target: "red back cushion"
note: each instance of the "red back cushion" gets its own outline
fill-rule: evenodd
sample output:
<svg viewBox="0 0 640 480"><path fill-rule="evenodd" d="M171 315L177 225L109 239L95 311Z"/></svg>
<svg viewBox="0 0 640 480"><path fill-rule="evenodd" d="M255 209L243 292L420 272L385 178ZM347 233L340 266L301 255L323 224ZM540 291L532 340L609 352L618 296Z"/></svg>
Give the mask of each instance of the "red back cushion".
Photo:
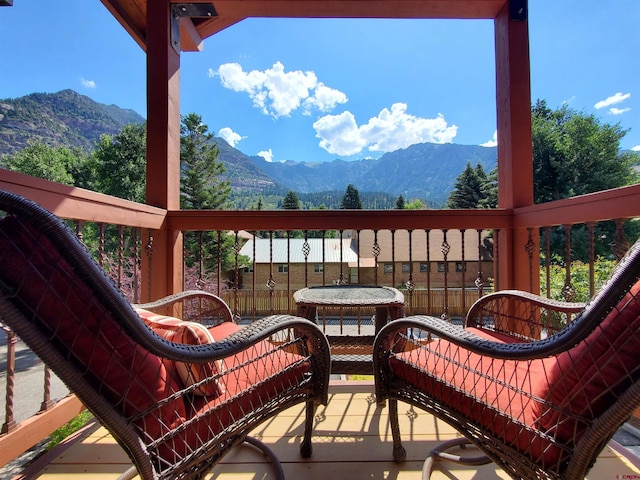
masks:
<svg viewBox="0 0 640 480"><path fill-rule="evenodd" d="M149 327L162 337L173 342L190 345L199 345L211 343L215 341L210 331L204 326L195 322L182 321L176 318L157 314L136 307L135 310ZM219 360L214 362L196 363L173 362L184 385L190 387L201 382L203 383L191 391L193 394L215 397L224 392L224 386L221 381L212 377L224 371L223 361Z"/></svg>

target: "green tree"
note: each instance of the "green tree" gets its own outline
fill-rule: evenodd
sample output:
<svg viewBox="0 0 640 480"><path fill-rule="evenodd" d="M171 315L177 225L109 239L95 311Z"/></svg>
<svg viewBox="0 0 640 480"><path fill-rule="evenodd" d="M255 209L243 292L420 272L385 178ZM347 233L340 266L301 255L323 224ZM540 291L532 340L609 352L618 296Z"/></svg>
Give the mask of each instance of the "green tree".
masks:
<svg viewBox="0 0 640 480"><path fill-rule="evenodd" d="M404 197L401 194L397 199L395 204L395 208L401 210L406 208L406 205Z"/></svg>
<svg viewBox="0 0 640 480"><path fill-rule="evenodd" d="M565 105L554 111L549 108L544 100L538 100L532 109L532 134L533 148L534 194L535 203L541 203L609 189L637 183L638 179L632 168L640 159L636 152L620 152L620 142L627 132L618 125L603 124L593 115L587 115L571 109Z"/></svg>
<svg viewBox="0 0 640 480"><path fill-rule="evenodd" d="M498 204L498 171L496 165L486 177L481 186L481 199L478 205L482 208L497 208Z"/></svg>
<svg viewBox="0 0 640 480"><path fill-rule="evenodd" d="M482 185L487 182L487 177L481 164L477 164L475 168L472 167L470 162L468 162L465 169L457 178L453 190L450 194L445 206L452 209L467 209L478 208L484 197L482 190Z"/></svg>
<svg viewBox="0 0 640 480"><path fill-rule="evenodd" d="M618 125L603 124L593 115L588 115L571 109L565 105L556 110L551 110L544 100L538 100L532 108L532 122L534 197L535 203L542 203L624 186L638 182L638 177L633 168L640 160L640 156L634 152L620 152L620 142L627 133ZM595 233L595 255L611 260L613 254L609 245L614 241L616 230L615 222L604 222L597 225ZM572 259L587 262L589 257L587 229L582 225L572 227ZM565 242L564 227L553 228L550 235L551 262L565 262L564 246ZM634 239L640 234L636 222L626 222L625 229L626 237Z"/></svg>
<svg viewBox="0 0 640 480"><path fill-rule="evenodd" d="M299 199L297 195L294 191L289 191L282 201L282 209L291 210L300 210L300 203Z"/></svg>
<svg viewBox="0 0 640 480"><path fill-rule="evenodd" d="M208 131L208 126L202 123L201 116L193 113L181 117L181 208L186 209L221 209L225 207L230 197L230 184L217 178L225 171L223 163L217 161L218 150L213 141L213 134ZM223 271L231 271L235 266L234 245L235 241L233 236L221 231L220 235L216 232L187 232L184 237L185 251L185 262L188 269L195 266L198 270L197 274L202 282L206 276L204 269L216 271L219 259Z"/></svg>
<svg viewBox="0 0 640 480"><path fill-rule="evenodd" d="M358 191L353 184L349 184L346 190L341 202L340 209L363 209L362 204L359 195Z"/></svg>
<svg viewBox="0 0 640 480"><path fill-rule="evenodd" d="M424 209L424 205L422 201L419 199L415 199L405 204L405 209L412 210L420 210Z"/></svg>
<svg viewBox="0 0 640 480"><path fill-rule="evenodd" d="M0 158L0 166L5 169L68 185L75 185L75 176L82 169L82 165L87 162L87 154L79 149L70 149L66 147L53 147L38 141L29 143L27 147L15 153L4 155Z"/></svg>
<svg viewBox="0 0 640 480"><path fill-rule="evenodd" d="M208 131L208 126L202 123L201 116L193 113L181 117L181 143L180 148L181 170L181 207L185 209L219 209L224 208L229 199L231 190L229 182L219 180L219 176L225 172L224 164L216 160L219 152L213 141L213 134Z"/></svg>
<svg viewBox="0 0 640 480"><path fill-rule="evenodd" d="M124 127L121 132L116 135L102 135L90 160L91 172L84 181L86 187L102 193L133 201L144 203L146 195L146 124L129 124Z"/></svg>

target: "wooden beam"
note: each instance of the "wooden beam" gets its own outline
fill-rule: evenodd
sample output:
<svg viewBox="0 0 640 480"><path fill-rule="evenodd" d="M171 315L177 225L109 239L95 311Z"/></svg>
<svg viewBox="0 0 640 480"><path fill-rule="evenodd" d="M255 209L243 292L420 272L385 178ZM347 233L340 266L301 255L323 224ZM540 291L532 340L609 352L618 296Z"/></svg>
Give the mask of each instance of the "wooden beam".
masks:
<svg viewBox="0 0 640 480"><path fill-rule="evenodd" d="M396 229L510 229L512 225L510 210L493 209L489 210L395 210L391 211L357 210L269 211L202 211L186 210L168 212L168 229L175 230L284 230L290 229L303 230L342 229L346 230L359 229L388 229L390 224Z"/></svg>
<svg viewBox="0 0 640 480"><path fill-rule="evenodd" d="M0 169L0 189L20 195L37 203L59 217L67 219L113 224L154 229L161 228L165 221L166 210L145 205L87 190L41 179L15 172Z"/></svg>
<svg viewBox="0 0 640 480"><path fill-rule="evenodd" d="M513 20L508 2L495 20L496 78L496 90L498 145L498 204L500 208L512 209L533 205L533 174L531 124L530 68L528 22L525 15ZM539 291L539 280L537 275L531 273L531 268L538 269L539 262L529 257L529 252L537 250L538 234L525 228L511 230L500 231L498 235L499 252L496 267L496 289L519 289L534 292Z"/></svg>
<svg viewBox="0 0 640 480"><path fill-rule="evenodd" d="M171 35L171 10L169 2L147 2L147 185L147 204L169 210L180 210L180 54L173 47ZM153 255L149 258L143 258L142 269L144 279L154 278L154 281L143 281L143 298L153 300L182 290L183 279L182 260L182 235L178 232L162 229L154 232Z"/></svg>
<svg viewBox="0 0 640 480"><path fill-rule="evenodd" d="M629 218L640 217L640 184L633 185L551 202L514 209L514 227L518 228L551 226L602 221L619 218Z"/></svg>

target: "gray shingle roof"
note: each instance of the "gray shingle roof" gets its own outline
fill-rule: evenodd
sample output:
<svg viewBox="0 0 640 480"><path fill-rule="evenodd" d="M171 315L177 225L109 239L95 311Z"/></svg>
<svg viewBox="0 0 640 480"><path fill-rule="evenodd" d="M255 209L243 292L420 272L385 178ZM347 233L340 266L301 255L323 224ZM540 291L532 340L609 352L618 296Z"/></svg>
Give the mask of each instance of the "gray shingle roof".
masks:
<svg viewBox="0 0 640 480"><path fill-rule="evenodd" d="M255 263L288 263L305 263L303 248L305 240L298 238L287 239L283 238L274 238L271 245L269 239L256 238L248 241L240 250L240 254L249 257L252 261L254 257L254 240L255 242ZM351 239L325 238L324 263L341 263L341 250L340 246L342 243L342 263L357 262L357 254L351 248ZM323 255L322 238L309 238L308 242L310 251L306 260L310 263L323 263ZM287 256L288 245L290 249L289 258Z"/></svg>

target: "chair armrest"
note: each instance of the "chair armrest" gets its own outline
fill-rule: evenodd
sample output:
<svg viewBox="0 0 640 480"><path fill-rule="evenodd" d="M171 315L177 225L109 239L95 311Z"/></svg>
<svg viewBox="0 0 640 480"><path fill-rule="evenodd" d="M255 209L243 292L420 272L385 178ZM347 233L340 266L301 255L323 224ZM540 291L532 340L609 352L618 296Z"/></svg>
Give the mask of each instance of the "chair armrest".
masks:
<svg viewBox="0 0 640 480"><path fill-rule="evenodd" d="M504 290L486 295L475 302L470 308L465 321L465 326L487 329L510 335L525 341L543 338L557 332L569 323L574 315L582 311L586 307L584 303L561 302L527 292L514 290Z"/></svg>
<svg viewBox="0 0 640 480"><path fill-rule="evenodd" d="M374 342L374 362L376 355L389 356L397 347L399 335L403 335L407 340L403 348L414 348L433 340L438 339L445 340L474 353L496 359L513 360L525 360L540 359L552 356L567 350L583 338L569 333L532 341L508 343L490 340L475 334L466 328L435 317L416 315L396 320L388 324L378 333Z"/></svg>
<svg viewBox="0 0 640 480"><path fill-rule="evenodd" d="M176 317L184 320L197 322L209 326L216 325L223 322L232 321L236 320L227 304L220 297L208 292L197 290L188 290L168 296L152 302L137 304L133 307L144 309L153 312Z"/></svg>

